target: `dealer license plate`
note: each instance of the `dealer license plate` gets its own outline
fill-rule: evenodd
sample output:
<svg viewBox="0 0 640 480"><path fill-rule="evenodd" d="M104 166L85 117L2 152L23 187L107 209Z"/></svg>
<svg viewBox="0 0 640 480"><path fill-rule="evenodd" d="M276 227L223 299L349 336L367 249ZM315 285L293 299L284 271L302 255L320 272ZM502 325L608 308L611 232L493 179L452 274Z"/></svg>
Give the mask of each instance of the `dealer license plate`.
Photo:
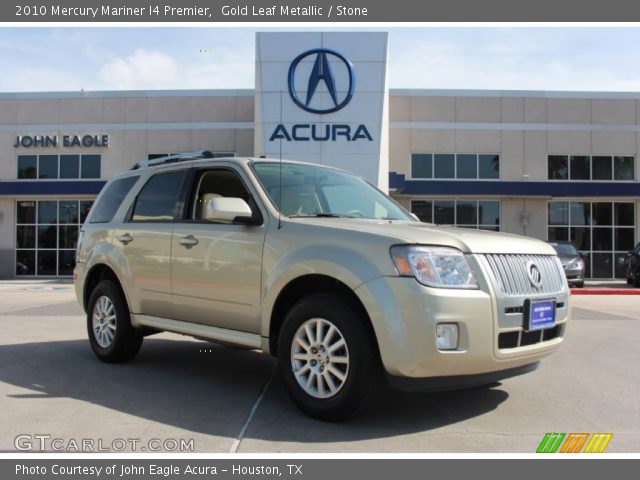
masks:
<svg viewBox="0 0 640 480"><path fill-rule="evenodd" d="M529 306L528 325L525 325L526 330L537 330L555 327L555 319L556 305L555 300L545 300L543 301L532 301Z"/></svg>

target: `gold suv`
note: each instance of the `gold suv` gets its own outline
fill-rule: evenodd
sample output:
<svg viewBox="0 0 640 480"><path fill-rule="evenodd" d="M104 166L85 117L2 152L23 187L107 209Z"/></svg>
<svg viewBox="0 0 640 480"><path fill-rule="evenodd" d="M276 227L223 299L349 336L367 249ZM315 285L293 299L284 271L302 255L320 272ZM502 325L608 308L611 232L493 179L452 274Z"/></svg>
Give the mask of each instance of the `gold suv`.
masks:
<svg viewBox="0 0 640 480"><path fill-rule="evenodd" d="M386 382L403 389L442 390L487 384L534 369L541 358L553 352L563 340L569 315L569 292L561 264L552 246L527 237L422 223L366 181L345 171L307 163L249 158L215 158L205 151L139 162L132 169L113 177L101 192L79 236L75 273L77 298L86 311L89 340L95 354L105 362L123 362L135 357L145 336L162 330L254 349L276 356L283 381L294 403L309 415L332 421L353 415Z"/></svg>

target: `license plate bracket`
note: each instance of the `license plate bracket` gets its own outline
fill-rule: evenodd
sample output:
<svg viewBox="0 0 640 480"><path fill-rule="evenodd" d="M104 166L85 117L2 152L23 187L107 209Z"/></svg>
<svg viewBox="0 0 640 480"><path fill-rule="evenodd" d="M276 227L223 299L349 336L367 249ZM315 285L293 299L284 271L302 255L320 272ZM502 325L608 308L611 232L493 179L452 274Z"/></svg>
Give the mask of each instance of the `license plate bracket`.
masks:
<svg viewBox="0 0 640 480"><path fill-rule="evenodd" d="M523 327L526 331L539 330L549 328L553 328L556 324L556 302L554 299L534 300L534 301L527 299L524 305Z"/></svg>

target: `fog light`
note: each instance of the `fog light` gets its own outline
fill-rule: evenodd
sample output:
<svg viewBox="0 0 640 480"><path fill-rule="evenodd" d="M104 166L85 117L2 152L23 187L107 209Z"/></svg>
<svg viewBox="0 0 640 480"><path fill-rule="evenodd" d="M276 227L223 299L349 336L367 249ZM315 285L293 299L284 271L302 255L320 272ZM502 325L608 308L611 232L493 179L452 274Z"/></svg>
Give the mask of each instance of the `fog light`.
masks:
<svg viewBox="0 0 640 480"><path fill-rule="evenodd" d="M454 323L440 323L436 325L436 335L437 345L439 350L453 350L457 349L458 345L459 332L458 331L458 324Z"/></svg>

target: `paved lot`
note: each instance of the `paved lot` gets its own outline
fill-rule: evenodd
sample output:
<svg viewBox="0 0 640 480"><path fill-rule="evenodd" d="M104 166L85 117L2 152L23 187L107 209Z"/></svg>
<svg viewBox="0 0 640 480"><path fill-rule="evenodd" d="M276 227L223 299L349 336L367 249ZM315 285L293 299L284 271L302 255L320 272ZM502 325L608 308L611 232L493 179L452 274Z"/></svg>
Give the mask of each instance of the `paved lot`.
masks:
<svg viewBox="0 0 640 480"><path fill-rule="evenodd" d="M147 338L136 361L123 365L105 365L96 360L87 344L83 313L76 303L71 284L5 282L0 284L0 420L0 451L14 451L14 438L21 434L48 434L64 441L94 439L109 447L114 439L139 439L138 451L152 439L192 439L196 452L533 452L545 432L614 432L608 452L640 452L640 297L604 296L573 297L574 320L564 347L532 374L507 380L495 387L428 395L387 392L380 404L365 415L345 424L329 424L312 420L299 413L289 401L276 376L272 379L274 360L256 352L214 345L169 333Z"/></svg>

